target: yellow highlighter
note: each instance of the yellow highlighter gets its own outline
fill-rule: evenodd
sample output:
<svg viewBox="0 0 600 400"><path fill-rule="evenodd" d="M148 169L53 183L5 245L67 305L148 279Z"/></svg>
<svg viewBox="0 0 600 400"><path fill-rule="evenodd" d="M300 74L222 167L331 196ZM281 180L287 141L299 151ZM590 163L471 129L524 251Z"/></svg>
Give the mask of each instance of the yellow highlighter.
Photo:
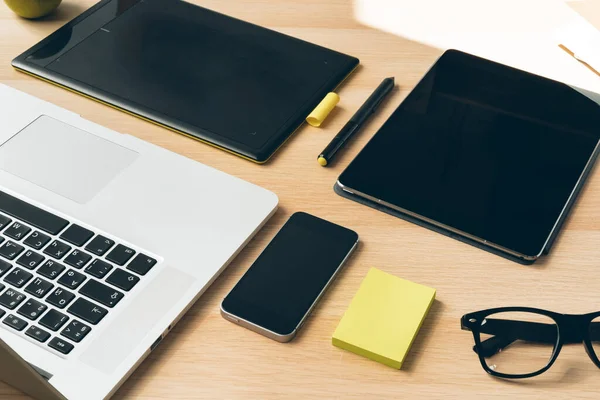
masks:
<svg viewBox="0 0 600 400"><path fill-rule="evenodd" d="M336 93L330 92L325 97L306 119L309 124L314 127L320 127L326 118L339 102L340 98Z"/></svg>
<svg viewBox="0 0 600 400"><path fill-rule="evenodd" d="M401 368L403 362L435 298L436 290L431 288L399 278L372 267L368 273L333 335L332 340L333 345L397 369Z"/></svg>

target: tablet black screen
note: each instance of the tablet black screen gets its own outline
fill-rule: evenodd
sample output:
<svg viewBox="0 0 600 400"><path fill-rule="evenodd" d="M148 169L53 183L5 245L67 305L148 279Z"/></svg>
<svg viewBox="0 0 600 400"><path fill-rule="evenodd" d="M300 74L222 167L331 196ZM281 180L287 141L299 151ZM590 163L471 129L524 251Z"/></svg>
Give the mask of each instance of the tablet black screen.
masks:
<svg viewBox="0 0 600 400"><path fill-rule="evenodd" d="M600 106L569 86L456 51L448 51L438 61L340 177L340 183L354 190L467 234L527 256L537 256L541 251L593 153L600 137Z"/></svg>

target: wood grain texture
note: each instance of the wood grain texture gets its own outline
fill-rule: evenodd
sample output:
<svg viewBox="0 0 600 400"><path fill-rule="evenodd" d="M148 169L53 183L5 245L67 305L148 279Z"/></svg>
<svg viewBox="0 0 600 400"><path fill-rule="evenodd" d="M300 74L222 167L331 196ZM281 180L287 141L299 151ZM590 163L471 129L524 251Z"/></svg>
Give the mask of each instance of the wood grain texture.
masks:
<svg viewBox="0 0 600 400"><path fill-rule="evenodd" d="M90 0L65 0L57 13L39 22L21 20L0 3L0 82L60 105L110 129L130 134L272 190L279 195L282 208L116 394L116 399L358 399L439 398L443 397L536 399L541 398L597 398L600 390L600 371L590 362L582 346L566 346L554 367L540 378L522 382L508 382L491 379L483 371L472 349L472 334L459 330L459 317L467 312L497 306L519 305L540 307L560 312L582 313L600 309L600 172L595 168L551 255L532 267L522 266L425 229L338 197L331 189L337 177L443 51L361 26L354 20L351 0L237 0L195 0L200 5L360 57L362 65L340 90L341 102L320 130L304 125L266 166L256 165L12 70L10 60L94 3ZM219 316L219 303L290 215L301 209L357 231L361 238L361 246L318 306L297 339L289 344L280 344L229 323ZM436 288L438 298L400 372L331 346L331 335L366 273L372 265L397 276ZM399 88L330 169L324 169L315 162L318 154L385 76L395 76ZM0 400L27 398L0 383Z"/></svg>

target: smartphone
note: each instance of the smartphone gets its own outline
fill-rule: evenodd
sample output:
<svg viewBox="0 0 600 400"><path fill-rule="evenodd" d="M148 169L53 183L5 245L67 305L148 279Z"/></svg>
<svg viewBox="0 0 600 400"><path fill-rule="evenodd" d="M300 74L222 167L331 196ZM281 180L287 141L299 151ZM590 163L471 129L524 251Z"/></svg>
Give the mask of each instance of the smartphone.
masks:
<svg viewBox="0 0 600 400"><path fill-rule="evenodd" d="M222 302L221 313L225 319L280 342L287 342L293 339L313 308L357 245L359 236L353 231L303 212L294 213L245 274Z"/></svg>

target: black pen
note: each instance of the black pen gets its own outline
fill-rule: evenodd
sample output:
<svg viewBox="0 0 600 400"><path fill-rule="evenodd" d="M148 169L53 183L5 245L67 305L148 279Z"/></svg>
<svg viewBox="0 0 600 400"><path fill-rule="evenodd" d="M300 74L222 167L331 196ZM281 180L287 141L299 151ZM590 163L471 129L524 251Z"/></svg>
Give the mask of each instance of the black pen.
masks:
<svg viewBox="0 0 600 400"><path fill-rule="evenodd" d="M345 125L318 157L319 164L324 167L330 163L335 155L352 136L359 131L362 126L375 111L384 98L391 92L395 85L393 77L385 78L377 88L354 115Z"/></svg>

